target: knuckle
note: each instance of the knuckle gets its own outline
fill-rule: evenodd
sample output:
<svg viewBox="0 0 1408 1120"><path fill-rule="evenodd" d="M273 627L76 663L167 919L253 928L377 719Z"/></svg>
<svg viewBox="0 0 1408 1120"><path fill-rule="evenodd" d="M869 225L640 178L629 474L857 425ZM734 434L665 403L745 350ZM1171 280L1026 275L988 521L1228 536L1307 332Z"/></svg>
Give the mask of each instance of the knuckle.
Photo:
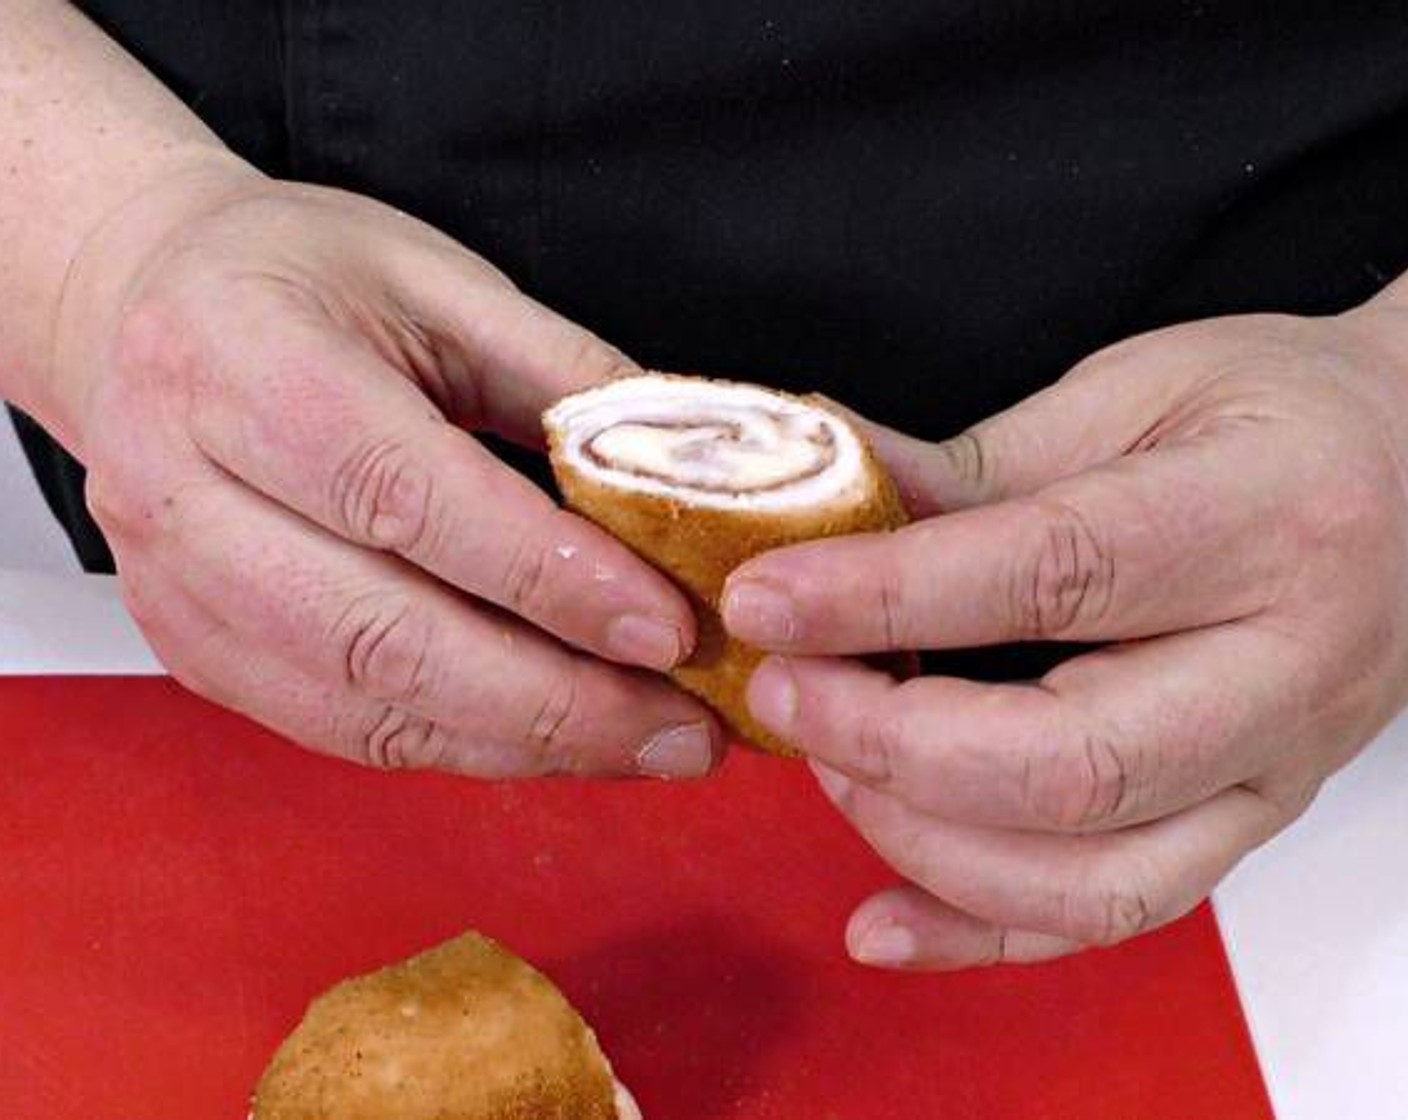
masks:
<svg viewBox="0 0 1408 1120"><path fill-rule="evenodd" d="M1089 382L1100 382L1122 377L1147 349L1150 335L1136 335L1113 343L1085 356L1067 371L1061 379L1061 383L1068 385Z"/></svg>
<svg viewBox="0 0 1408 1120"><path fill-rule="evenodd" d="M381 770L414 770L436 768L441 762L448 746L448 735L440 725L391 705L386 705L377 709L357 732L355 746L357 759L371 768Z"/></svg>
<svg viewBox="0 0 1408 1120"><path fill-rule="evenodd" d="M423 461L405 440L384 436L360 445L333 471L329 504L339 529L353 539L387 550L405 553L420 552L432 547L439 521L433 480Z"/></svg>
<svg viewBox="0 0 1408 1120"><path fill-rule="evenodd" d="M981 494L993 477L992 448L976 428L971 428L938 445L950 473L967 489Z"/></svg>
<svg viewBox="0 0 1408 1120"><path fill-rule="evenodd" d="M130 521L132 504L129 497L111 472L90 470L84 482L84 499L87 510L97 524L110 532L119 529Z"/></svg>
<svg viewBox="0 0 1408 1120"><path fill-rule="evenodd" d="M167 493L163 494L159 484L154 484L147 468L130 454L130 448L116 447L94 448L84 483L84 504L94 520L109 536L121 534L133 539L149 537L168 520L183 487L167 484Z"/></svg>
<svg viewBox="0 0 1408 1120"><path fill-rule="evenodd" d="M349 685L378 699L399 704L413 704L423 698L430 685L430 653L433 635L432 626L423 614L407 602L377 596L354 600L334 624L333 646L340 651L345 680Z"/></svg>
<svg viewBox="0 0 1408 1120"><path fill-rule="evenodd" d="M516 613L526 615L540 613L546 608L550 590L545 547L537 534L524 529L519 535L510 552L501 579L503 604Z"/></svg>
<svg viewBox="0 0 1408 1120"><path fill-rule="evenodd" d="M1011 624L1018 637L1032 639L1059 639L1098 621L1108 612L1115 591L1114 554L1092 521L1073 505L1048 499L1033 501L1035 539L1029 547L1020 549L1008 575L1007 600Z"/></svg>
<svg viewBox="0 0 1408 1120"><path fill-rule="evenodd" d="M105 463L90 470L84 484L84 499L87 509L113 545L120 542L160 555L163 549L181 545L191 531L191 522L198 520L211 492L210 487L200 479L152 477L132 463Z"/></svg>
<svg viewBox="0 0 1408 1120"><path fill-rule="evenodd" d="M900 758L908 738L906 722L902 710L893 704L885 704L867 714L860 722L856 740L856 757L854 763L856 774L867 785L881 790L893 787Z"/></svg>
<svg viewBox="0 0 1408 1120"><path fill-rule="evenodd" d="M904 650L913 648L910 638L909 612L904 609L906 597L900 574L888 565L880 573L877 581L878 611L883 627L884 649L889 650Z"/></svg>
<svg viewBox="0 0 1408 1120"><path fill-rule="evenodd" d="M1022 805L1027 815L1041 824L1065 832L1079 832L1111 827L1127 818L1132 809L1133 788L1131 764L1114 737L1095 729L1084 729L1072 740L1057 739L1057 744L1046 757L1027 755L1020 778Z"/></svg>
<svg viewBox="0 0 1408 1120"><path fill-rule="evenodd" d="M1136 871L1127 871L1116 877L1096 877L1086 885L1070 890L1063 898L1062 933L1083 944L1101 947L1111 946L1140 935L1153 927L1156 913L1153 895L1143 876Z"/></svg>
<svg viewBox="0 0 1408 1120"><path fill-rule="evenodd" d="M527 746L538 761L543 772L579 772L584 760L578 754L584 744L578 732L582 714L583 698L582 664L574 659L564 671L553 678L534 705L523 737Z"/></svg>

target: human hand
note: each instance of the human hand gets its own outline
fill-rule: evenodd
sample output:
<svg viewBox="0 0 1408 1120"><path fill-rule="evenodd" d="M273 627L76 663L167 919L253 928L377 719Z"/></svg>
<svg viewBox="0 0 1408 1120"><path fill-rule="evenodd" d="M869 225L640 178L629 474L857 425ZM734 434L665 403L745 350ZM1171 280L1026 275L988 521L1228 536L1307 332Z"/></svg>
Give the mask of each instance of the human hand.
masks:
<svg viewBox="0 0 1408 1120"><path fill-rule="evenodd" d="M724 618L734 635L777 652L752 678L749 705L762 722L809 753L824 790L909 885L872 897L853 914L846 936L853 956L873 964L925 968L1040 960L1130 937L1188 912L1243 855L1298 817L1327 776L1353 756L1408 699L1408 514L1403 457L1408 449L1408 315L1377 302L1340 318L1236 317L1179 326L1132 339L1085 360L1058 384L944 444L926 444L880 430L876 441L921 520L898 532L808 544L772 552L738 569L725 591ZM900 683L835 655L894 649L967 647L1032 638L1113 643L1064 663L1033 684L986 684L934 676Z"/></svg>
<svg viewBox="0 0 1408 1120"><path fill-rule="evenodd" d="M89 241L72 272L56 328L55 373L89 477L89 504L115 550L126 602L165 665L191 688L312 746L379 767L436 767L485 777L552 773L697 775L710 769L722 738L711 715L661 678L625 667L667 668L690 653L693 615L681 593L617 542L555 504L466 433L485 429L526 443L540 438L539 411L563 393L636 368L602 341L527 298L484 261L408 215L352 194L267 180L248 169L203 170L131 204Z"/></svg>

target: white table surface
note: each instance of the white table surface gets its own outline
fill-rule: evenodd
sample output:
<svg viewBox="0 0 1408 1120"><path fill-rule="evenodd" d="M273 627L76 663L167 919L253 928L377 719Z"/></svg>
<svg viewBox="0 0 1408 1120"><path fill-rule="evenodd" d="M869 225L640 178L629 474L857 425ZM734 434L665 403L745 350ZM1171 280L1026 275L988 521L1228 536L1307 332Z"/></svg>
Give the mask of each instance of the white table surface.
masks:
<svg viewBox="0 0 1408 1120"><path fill-rule="evenodd" d="M1408 1120L1408 719L1407 715L1394 723L1360 759L1329 784L1305 818L1272 844L1247 859L1215 895L1216 910L1279 1120ZM0 674L37 673L149 674L161 669L123 608L113 580L82 576L24 471L7 424L0 417ZM1189 1117L1193 1120L1237 1120L1230 1117Z"/></svg>

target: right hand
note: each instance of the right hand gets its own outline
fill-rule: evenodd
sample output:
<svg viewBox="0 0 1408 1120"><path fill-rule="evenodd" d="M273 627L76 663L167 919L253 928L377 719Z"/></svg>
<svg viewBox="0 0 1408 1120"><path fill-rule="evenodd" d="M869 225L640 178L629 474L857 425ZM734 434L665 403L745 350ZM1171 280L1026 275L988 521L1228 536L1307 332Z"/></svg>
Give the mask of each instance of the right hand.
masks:
<svg viewBox="0 0 1408 1120"><path fill-rule="evenodd" d="M89 239L73 266L55 331L55 380L64 390L75 450L89 470L88 503L115 551L125 600L162 662L188 687L309 745L376 767L429 767L488 777L559 774L690 776L707 772L719 756L722 736L708 712L661 677L627 667L668 668L691 652L695 624L687 601L668 581L591 524L563 510L466 434L477 429L537 443L540 410L564 393L637 368L605 343L526 297L490 265L424 224L362 196L270 180L234 163L174 181L129 204Z"/></svg>

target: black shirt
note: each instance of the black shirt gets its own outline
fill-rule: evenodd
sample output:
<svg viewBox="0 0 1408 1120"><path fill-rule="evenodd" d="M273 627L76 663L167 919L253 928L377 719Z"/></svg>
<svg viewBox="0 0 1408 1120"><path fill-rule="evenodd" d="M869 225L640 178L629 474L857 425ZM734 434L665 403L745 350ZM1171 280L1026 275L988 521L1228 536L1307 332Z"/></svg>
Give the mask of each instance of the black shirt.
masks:
<svg viewBox="0 0 1408 1120"><path fill-rule="evenodd" d="M653 367L728 375L828 393L874 418L938 439L1042 387L1091 350L1143 329L1183 319L1244 310L1332 313L1364 299L1408 266L1408 2L1196 0L408 0L92 0L82 6L182 96L234 149L270 173L358 189L426 218L505 269L527 290ZM76 468L47 469L47 483L92 564L102 564L101 543L79 510Z"/></svg>

